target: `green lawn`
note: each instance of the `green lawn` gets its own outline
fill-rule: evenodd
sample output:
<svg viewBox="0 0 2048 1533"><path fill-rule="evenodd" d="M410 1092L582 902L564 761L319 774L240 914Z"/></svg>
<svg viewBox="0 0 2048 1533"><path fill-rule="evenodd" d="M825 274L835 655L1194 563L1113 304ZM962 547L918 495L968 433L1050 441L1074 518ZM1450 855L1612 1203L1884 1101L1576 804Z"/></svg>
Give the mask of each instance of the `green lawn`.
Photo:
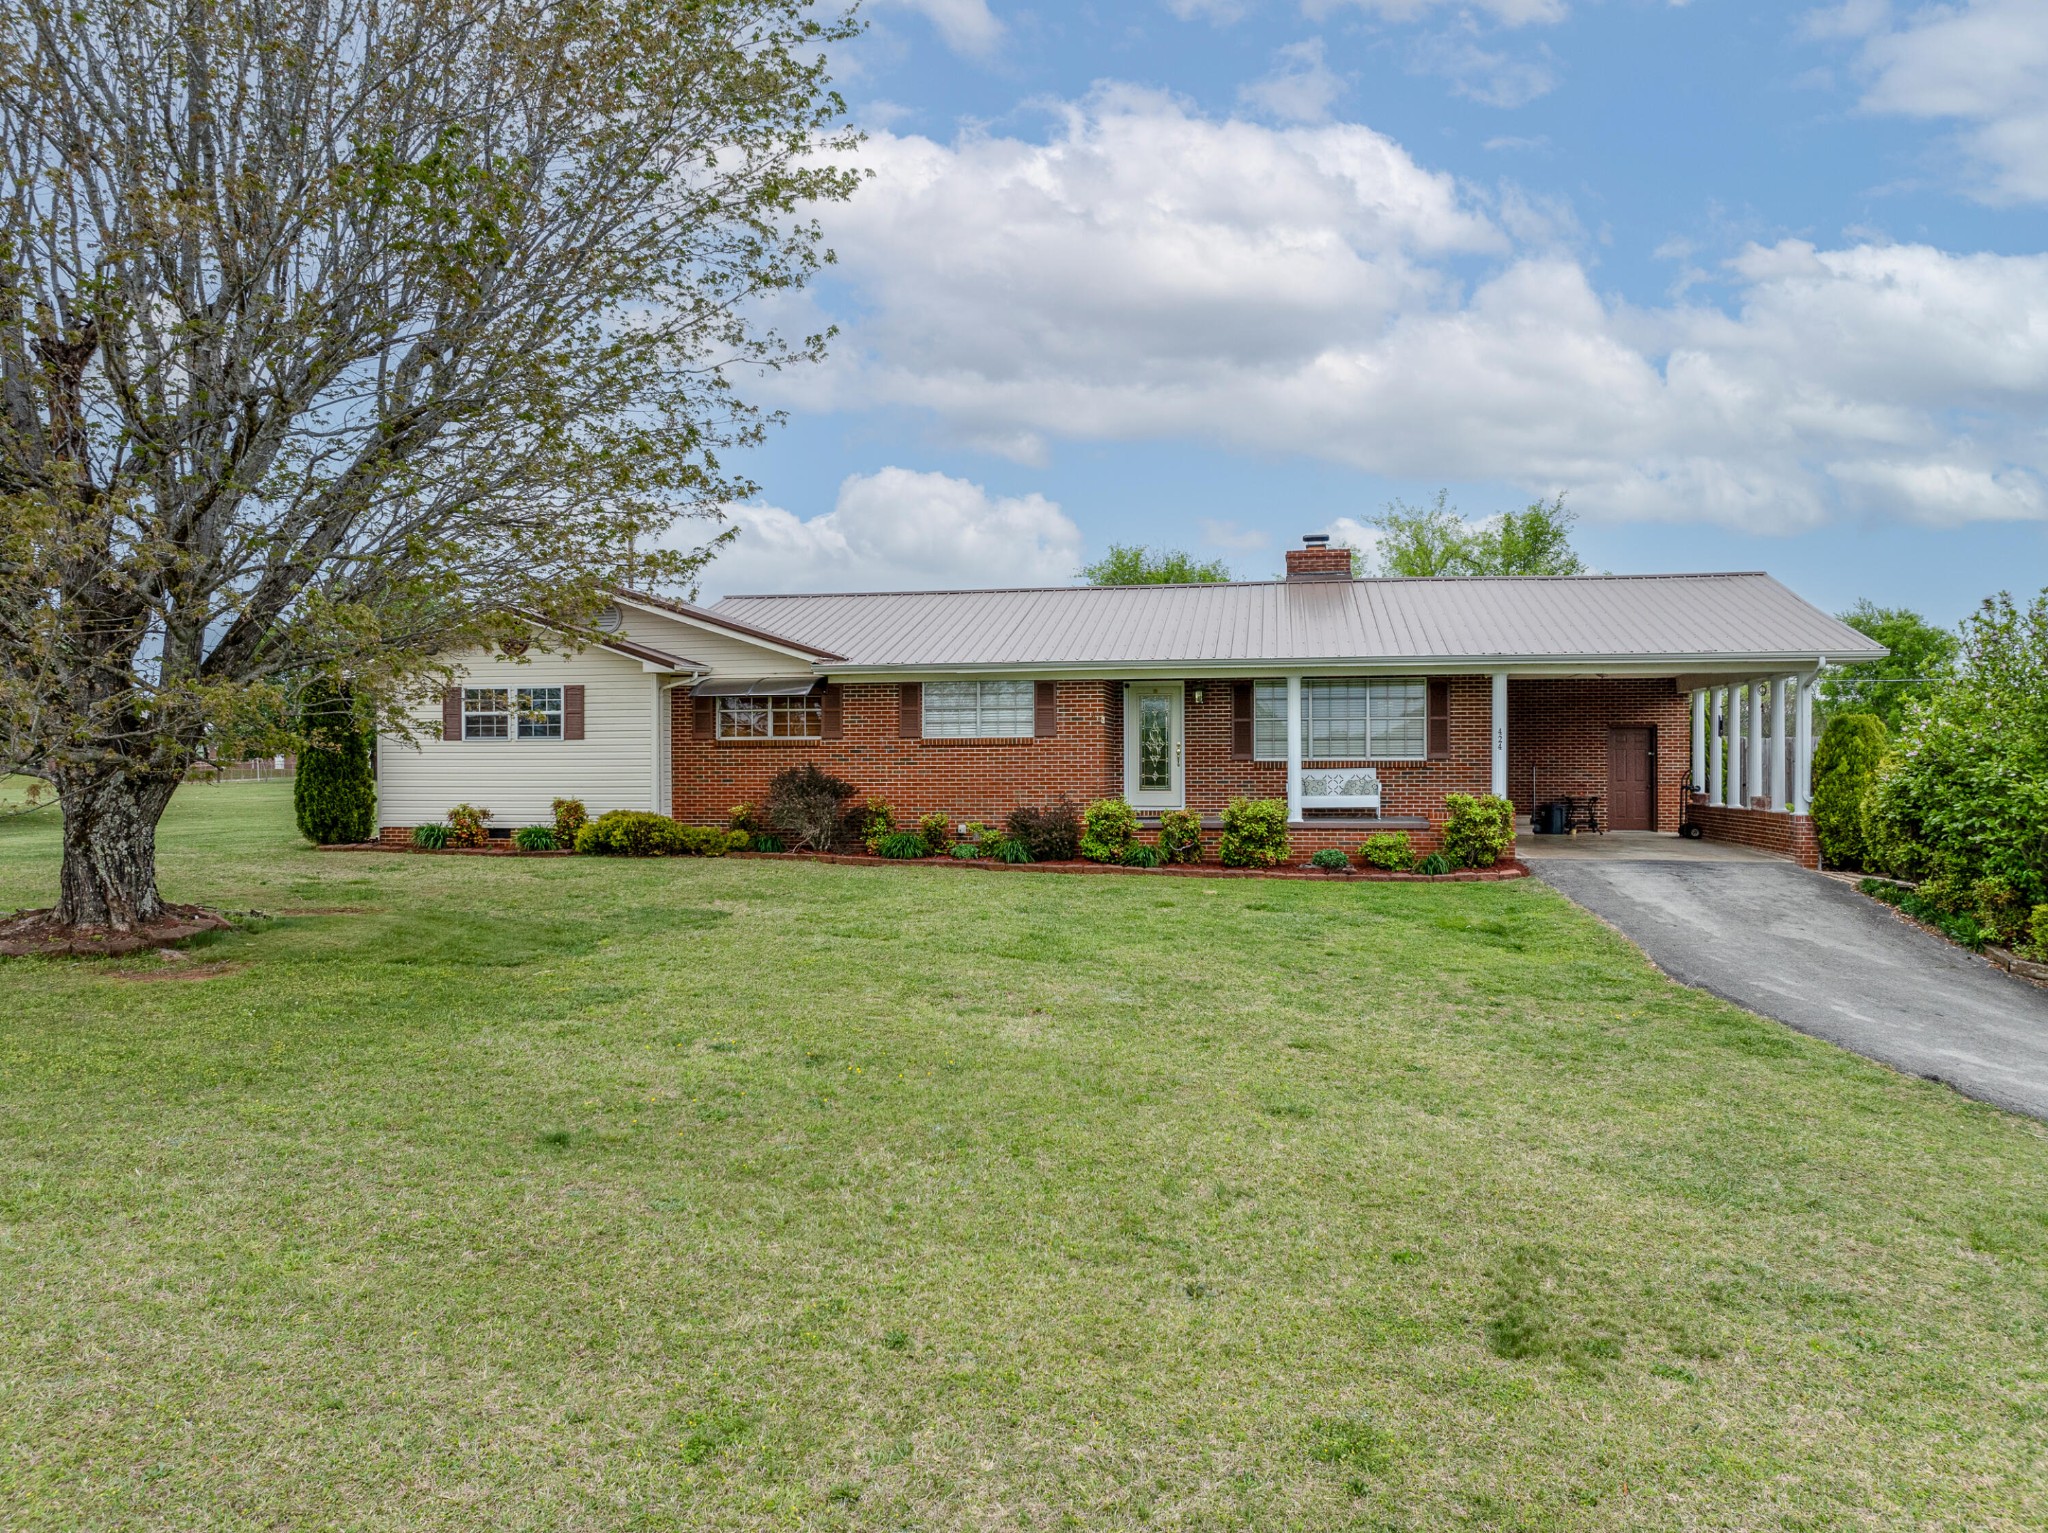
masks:
<svg viewBox="0 0 2048 1533"><path fill-rule="evenodd" d="M1034 876L717 861L498 860L311 853L292 837L287 787L225 784L182 794L161 835L169 895L264 914L175 964L0 963L0 1527L27 1528L2038 1528L2048 1524L2048 1145L2042 1127L1901 1077L1665 982L1625 944L1533 883L1436 887ZM0 818L0 909L49 900L58 825Z"/></svg>

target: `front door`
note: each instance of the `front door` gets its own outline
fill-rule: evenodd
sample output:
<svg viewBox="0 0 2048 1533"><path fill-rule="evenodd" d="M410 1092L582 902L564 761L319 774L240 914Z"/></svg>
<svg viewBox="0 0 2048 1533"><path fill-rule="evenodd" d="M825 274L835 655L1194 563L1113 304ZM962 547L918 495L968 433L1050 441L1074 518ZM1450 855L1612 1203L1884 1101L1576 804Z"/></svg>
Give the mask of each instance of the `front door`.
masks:
<svg viewBox="0 0 2048 1533"><path fill-rule="evenodd" d="M1655 830L1654 763L1654 731L1646 727L1617 727L1610 730L1609 741L1607 827L1612 830Z"/></svg>
<svg viewBox="0 0 2048 1533"><path fill-rule="evenodd" d="M1143 810L1178 809L1184 804L1183 687L1181 683L1132 683L1125 687L1125 798L1135 808Z"/></svg>

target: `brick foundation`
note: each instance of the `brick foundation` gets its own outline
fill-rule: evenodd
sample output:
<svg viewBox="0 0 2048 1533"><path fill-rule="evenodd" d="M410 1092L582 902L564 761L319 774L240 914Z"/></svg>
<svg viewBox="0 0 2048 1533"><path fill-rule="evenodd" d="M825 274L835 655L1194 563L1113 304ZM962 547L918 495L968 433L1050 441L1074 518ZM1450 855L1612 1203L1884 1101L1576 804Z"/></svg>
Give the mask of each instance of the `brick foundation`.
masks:
<svg viewBox="0 0 2048 1533"><path fill-rule="evenodd" d="M1811 817L1766 810L1696 804L1690 810L1691 819L1702 827L1704 839L1742 845L1779 856L1816 870L1820 867L1820 855Z"/></svg>

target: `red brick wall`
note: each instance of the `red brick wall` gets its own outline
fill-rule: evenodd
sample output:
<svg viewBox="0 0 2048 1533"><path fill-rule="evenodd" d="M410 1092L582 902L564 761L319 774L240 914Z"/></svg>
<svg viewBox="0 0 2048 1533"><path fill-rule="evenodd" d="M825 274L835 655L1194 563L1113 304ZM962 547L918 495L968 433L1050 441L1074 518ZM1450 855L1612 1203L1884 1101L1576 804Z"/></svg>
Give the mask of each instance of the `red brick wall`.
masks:
<svg viewBox="0 0 2048 1533"><path fill-rule="evenodd" d="M1694 804L1691 817L1702 826L1705 839L1735 843L1785 857L1812 869L1820 868L1820 855L1811 817L1762 810Z"/></svg>
<svg viewBox="0 0 2048 1533"><path fill-rule="evenodd" d="M943 812L954 825L971 819L997 823L1016 807L1049 803L1063 793L1079 804L1123 792L1122 683L1060 682L1058 686L1059 733L1053 737L990 741L947 741L900 738L900 687L895 683L848 683L842 687L843 738L833 741L700 741L693 738L692 702L680 689L672 694L673 813L687 824L723 824L733 804L762 802L770 779L787 766L813 761L890 804L901 824L929 812ZM1490 685L1486 677L1457 677L1451 683L1452 758L1448 761L1376 764L1385 795L1384 816L1428 818L1431 829L1408 831L1418 852L1436 847L1447 792L1486 793L1490 775ZM1234 796L1285 797L1285 763L1232 760L1232 679L1224 677L1185 680L1186 800L1188 807L1213 816ZM1354 851L1367 832L1355 826L1296 832L1295 851L1305 854L1328 844Z"/></svg>
<svg viewBox="0 0 2048 1533"><path fill-rule="evenodd" d="M1509 681L1509 795L1521 815L1531 812L1531 768L1535 771L1535 803L1562 797L1599 795L1603 825L1608 807L1608 732L1611 726L1647 726L1655 729L1656 829L1672 833L1678 828L1684 787L1690 774L1690 699L1669 679L1562 678Z"/></svg>

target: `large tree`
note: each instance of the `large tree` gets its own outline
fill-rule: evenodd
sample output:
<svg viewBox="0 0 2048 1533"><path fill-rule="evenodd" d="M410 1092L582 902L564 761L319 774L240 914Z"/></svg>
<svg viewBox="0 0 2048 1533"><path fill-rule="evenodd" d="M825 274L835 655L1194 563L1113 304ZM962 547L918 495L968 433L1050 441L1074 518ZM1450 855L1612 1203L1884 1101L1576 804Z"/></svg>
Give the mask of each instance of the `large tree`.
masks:
<svg viewBox="0 0 2048 1533"><path fill-rule="evenodd" d="M1915 705L1931 696L1938 683L1949 675L1962 646L1956 632L1936 626L1911 609L1880 607L1865 599L1840 615L1842 622L1887 646L1891 653L1880 660L1832 669L1823 675L1818 692L1822 720L1847 712L1867 712L1879 716L1892 736L1902 732Z"/></svg>
<svg viewBox="0 0 2048 1533"><path fill-rule="evenodd" d="M619 575L682 580L693 557L645 552L679 515L704 514L750 489L721 464L721 452L757 437L765 420L732 392L735 375L817 357L822 337L783 338L761 322L764 309L826 260L813 207L852 190L822 53L851 23L789 0L12 0L0 17L0 764L47 778L65 814L58 922L127 929L163 914L154 868L154 826L197 748L255 719L285 717L293 680L328 674L389 716L437 682L433 656L455 643L509 636L532 616L574 630Z"/></svg>
<svg viewBox="0 0 2048 1533"><path fill-rule="evenodd" d="M1417 508L1396 499L1370 523L1379 533L1374 569L1367 571L1363 554L1353 556L1355 572L1400 577L1574 575L1586 571L1570 540L1577 516L1565 508L1562 494L1549 501L1533 502L1521 510L1504 512L1475 523L1466 520L1450 506L1446 489L1429 505Z"/></svg>
<svg viewBox="0 0 2048 1533"><path fill-rule="evenodd" d="M1201 562L1182 549L1157 550L1141 545L1111 544L1104 557L1084 567L1080 573L1091 585L1108 586L1155 584L1218 583L1230 581L1228 565L1222 560Z"/></svg>

